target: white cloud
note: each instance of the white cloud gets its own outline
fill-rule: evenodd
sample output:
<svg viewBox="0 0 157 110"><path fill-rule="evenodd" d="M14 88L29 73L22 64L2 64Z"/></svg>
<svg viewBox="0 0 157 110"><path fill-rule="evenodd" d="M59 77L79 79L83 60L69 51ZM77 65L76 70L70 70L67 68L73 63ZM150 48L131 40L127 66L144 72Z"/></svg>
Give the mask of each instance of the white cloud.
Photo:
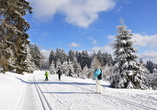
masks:
<svg viewBox="0 0 157 110"><path fill-rule="evenodd" d="M100 51L104 52L108 52L112 51L112 47L110 46L105 46L103 47L94 47L90 50L97 52L100 50Z"/></svg>
<svg viewBox="0 0 157 110"><path fill-rule="evenodd" d="M43 55L45 58L49 58L50 52L52 51L41 49L43 50L40 50Z"/></svg>
<svg viewBox="0 0 157 110"><path fill-rule="evenodd" d="M157 37L157 34L151 36L147 35L142 35L139 33L132 33L133 35L131 40L134 41L136 41L135 45L145 47L156 47L157 45L157 39L156 41ZM115 40L114 36L110 36L107 38L111 39L111 41L112 43L114 39Z"/></svg>
<svg viewBox="0 0 157 110"><path fill-rule="evenodd" d="M106 11L108 11L114 8L115 4L114 0L30 0L34 8L34 16L36 19L43 20L48 19L46 18L52 19L53 17L56 13L60 13L64 15L65 15L65 21L74 25L76 25L80 27L86 28L95 21L98 17L99 12Z"/></svg>
<svg viewBox="0 0 157 110"><path fill-rule="evenodd" d="M157 39L156 41L157 37L157 34L155 35L150 36L146 35L142 35L138 33L134 34L133 35L132 40L134 41L138 41L134 44L140 46L146 46L153 47L157 46Z"/></svg>
<svg viewBox="0 0 157 110"><path fill-rule="evenodd" d="M97 41L91 37L88 37L88 40L89 38L92 42L92 44L97 44Z"/></svg>
<svg viewBox="0 0 157 110"><path fill-rule="evenodd" d="M74 42L71 42L73 43L66 45L69 47L79 47L83 45L79 44L78 44Z"/></svg>
<svg viewBox="0 0 157 110"><path fill-rule="evenodd" d="M157 63L157 52L153 51L145 51L145 53L144 54L140 54L140 56L145 62L146 64L146 61L150 60L154 62L155 63Z"/></svg>
<svg viewBox="0 0 157 110"><path fill-rule="evenodd" d="M123 8L124 7L120 7L120 9L119 7L117 11L120 12Z"/></svg>

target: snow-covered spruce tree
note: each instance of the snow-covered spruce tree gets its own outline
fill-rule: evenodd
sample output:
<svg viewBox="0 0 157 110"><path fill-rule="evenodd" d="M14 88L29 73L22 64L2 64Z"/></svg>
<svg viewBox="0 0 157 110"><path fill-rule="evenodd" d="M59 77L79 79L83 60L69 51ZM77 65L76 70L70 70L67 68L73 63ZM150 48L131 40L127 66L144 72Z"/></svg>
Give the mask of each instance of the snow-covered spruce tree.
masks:
<svg viewBox="0 0 157 110"><path fill-rule="evenodd" d="M86 76L88 69L87 65L85 66L84 67L82 71L82 72L79 73L79 77L85 79L86 79L87 76Z"/></svg>
<svg viewBox="0 0 157 110"><path fill-rule="evenodd" d="M110 81L111 74L112 70L112 66L108 64L106 64L106 65L102 67L103 77L104 80Z"/></svg>
<svg viewBox="0 0 157 110"><path fill-rule="evenodd" d="M66 76L73 77L74 75L74 70L72 62L69 60L68 62L67 69Z"/></svg>
<svg viewBox="0 0 157 110"><path fill-rule="evenodd" d="M33 72L35 69L35 65L34 64L32 55L30 53L30 47L31 46L27 45L26 44L25 51L27 55L26 58L24 62L26 66L25 65L24 71L29 73L33 73Z"/></svg>
<svg viewBox="0 0 157 110"><path fill-rule="evenodd" d="M55 64L59 59L61 63L61 64L68 59L66 59L66 54L63 49L61 49L57 48L55 54Z"/></svg>
<svg viewBox="0 0 157 110"><path fill-rule="evenodd" d="M68 60L71 60L69 61L73 62L75 58L75 54L74 50L70 50L68 54Z"/></svg>
<svg viewBox="0 0 157 110"><path fill-rule="evenodd" d="M28 34L26 32L30 27L29 23L25 21L25 20L22 16L26 15L27 12L32 13L32 7L29 6L30 3L25 0L1 0L0 3L0 37L2 38L0 42L1 42L1 47L0 47L4 57L6 58L4 60L8 63L4 63L7 65L3 65L5 71L9 71L15 69L17 73L22 74L24 71L25 66L26 66L24 62L26 58L26 55L24 51L23 51L26 45L29 44L28 38L29 38ZM14 65L9 65L10 61L10 58L12 62L12 64L16 64ZM14 58L12 58L10 57L14 56Z"/></svg>
<svg viewBox="0 0 157 110"><path fill-rule="evenodd" d="M102 66L104 65L104 57L101 51L99 50L97 54L97 58Z"/></svg>
<svg viewBox="0 0 157 110"><path fill-rule="evenodd" d="M87 65L89 69L91 61L91 60L89 55L87 51L86 49L86 51L82 51L81 56L81 58L79 62L83 70L84 66L86 66Z"/></svg>
<svg viewBox="0 0 157 110"><path fill-rule="evenodd" d="M120 19L121 26L117 26L118 31L118 35L115 36L116 41L115 39L113 46L113 49L115 49L114 53L115 59L114 58L115 63L114 65L112 74L111 79L111 87L118 88L130 88L141 89L145 89L147 88L145 85L145 79L144 74L141 70L141 65L135 60L139 57L136 55L132 53L138 52L136 51L138 50L133 47L133 43L135 42L131 41L131 39L133 35L134 34L130 34L131 31L129 30L127 30L127 28L124 23L124 20L122 19Z"/></svg>
<svg viewBox="0 0 157 110"><path fill-rule="evenodd" d="M66 61L64 61L62 65L62 73L65 74L67 74L65 73L69 70L67 70L68 66L68 62Z"/></svg>
<svg viewBox="0 0 157 110"><path fill-rule="evenodd" d="M60 60L58 59L56 63L56 71L59 71L57 70L62 69L62 64Z"/></svg>
<svg viewBox="0 0 157 110"><path fill-rule="evenodd" d="M151 73L153 73L153 69L156 68L155 62L154 64L153 62L149 60L148 62L147 60L146 67L150 72Z"/></svg>
<svg viewBox="0 0 157 110"><path fill-rule="evenodd" d="M54 65L55 63L55 53L53 49L50 53L49 58L49 67L53 61Z"/></svg>
<svg viewBox="0 0 157 110"><path fill-rule="evenodd" d="M50 74L56 74L56 71L54 62L53 60L50 66Z"/></svg>
<svg viewBox="0 0 157 110"><path fill-rule="evenodd" d="M33 59L32 63L33 61L35 65L35 70L39 70L41 68L42 62L43 57L44 58L40 51L38 46L35 44L30 44L30 54L32 55Z"/></svg>
<svg viewBox="0 0 157 110"><path fill-rule="evenodd" d="M113 64L113 60L111 54L109 54L106 52L104 53L103 54L104 59L103 62L104 60L104 65L101 66L107 66L105 65L112 66Z"/></svg>
<svg viewBox="0 0 157 110"><path fill-rule="evenodd" d="M81 74L82 69L80 63L78 63L76 57L74 57L73 65L74 71L75 76L78 77L79 77L80 72Z"/></svg>

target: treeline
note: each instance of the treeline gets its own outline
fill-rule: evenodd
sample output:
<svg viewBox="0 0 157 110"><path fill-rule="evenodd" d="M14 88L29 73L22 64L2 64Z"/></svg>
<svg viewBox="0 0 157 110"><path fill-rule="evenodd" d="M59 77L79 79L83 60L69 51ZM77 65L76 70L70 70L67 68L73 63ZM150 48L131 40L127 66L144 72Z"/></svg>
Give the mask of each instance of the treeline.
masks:
<svg viewBox="0 0 157 110"><path fill-rule="evenodd" d="M67 53L62 49L57 48L55 52L53 49L50 53L49 60L49 64L50 66L53 61L56 67L58 65L56 65L58 61L59 60L62 64L66 61L69 61L70 59L71 62L78 61L76 62L80 64L82 69L87 65L88 68L90 68L92 59L96 56L97 56L97 58L99 61L102 67L106 65L106 64L111 65L113 65L113 60L111 54L107 53L108 52L103 52L99 51L96 53L94 52L91 54L88 53L87 50L83 51L79 52L81 51L77 51L71 50Z"/></svg>
<svg viewBox="0 0 157 110"><path fill-rule="evenodd" d="M69 61L74 62L75 60L80 64L82 69L87 65L88 68L90 68L92 59L96 56L100 63L102 67L106 66L107 65L112 67L114 64L113 58L112 55L106 52L101 52L100 49L97 53L95 52L94 52L91 54L88 53L87 50L83 51L79 51L69 50L69 52L67 53L62 49L57 48L56 50L52 50L50 53L48 61L49 61L49 67L53 61L54 65L55 63L55 67L57 66L57 62L60 61L62 65L65 61ZM145 63L143 61L141 57L139 60L139 64L140 63L150 71L150 73L152 73L156 70L153 69L157 69L157 64L156 64L151 61L150 60Z"/></svg>

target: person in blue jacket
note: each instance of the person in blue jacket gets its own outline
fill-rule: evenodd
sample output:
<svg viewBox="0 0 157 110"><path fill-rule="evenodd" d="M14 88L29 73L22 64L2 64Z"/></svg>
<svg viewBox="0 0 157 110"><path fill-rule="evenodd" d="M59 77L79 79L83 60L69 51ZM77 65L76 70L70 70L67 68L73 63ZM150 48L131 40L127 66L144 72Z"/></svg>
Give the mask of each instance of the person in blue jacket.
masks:
<svg viewBox="0 0 157 110"><path fill-rule="evenodd" d="M103 74L102 76L102 71L99 66L98 66L94 73L93 81L94 80L96 80L96 93L102 93L101 82L102 78Z"/></svg>

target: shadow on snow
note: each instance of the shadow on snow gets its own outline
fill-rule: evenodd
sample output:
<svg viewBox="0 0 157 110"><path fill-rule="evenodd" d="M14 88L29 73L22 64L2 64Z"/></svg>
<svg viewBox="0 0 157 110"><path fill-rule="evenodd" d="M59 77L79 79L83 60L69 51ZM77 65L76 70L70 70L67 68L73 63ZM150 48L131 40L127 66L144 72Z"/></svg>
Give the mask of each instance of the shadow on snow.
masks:
<svg viewBox="0 0 157 110"><path fill-rule="evenodd" d="M50 81L46 82L47 81L40 82L36 82L38 81L34 82L30 81L31 82L27 81L26 81L20 78L16 77L16 79L17 79L24 83L31 84L36 84L34 83L39 84L53 84L66 85L96 85L96 83L89 83L75 82L61 82L63 81L55 82L48 82ZM108 85L102 85L100 86L107 87L108 87Z"/></svg>
<svg viewBox="0 0 157 110"><path fill-rule="evenodd" d="M54 94L96 94L94 93L82 92L43 92L41 93Z"/></svg>

